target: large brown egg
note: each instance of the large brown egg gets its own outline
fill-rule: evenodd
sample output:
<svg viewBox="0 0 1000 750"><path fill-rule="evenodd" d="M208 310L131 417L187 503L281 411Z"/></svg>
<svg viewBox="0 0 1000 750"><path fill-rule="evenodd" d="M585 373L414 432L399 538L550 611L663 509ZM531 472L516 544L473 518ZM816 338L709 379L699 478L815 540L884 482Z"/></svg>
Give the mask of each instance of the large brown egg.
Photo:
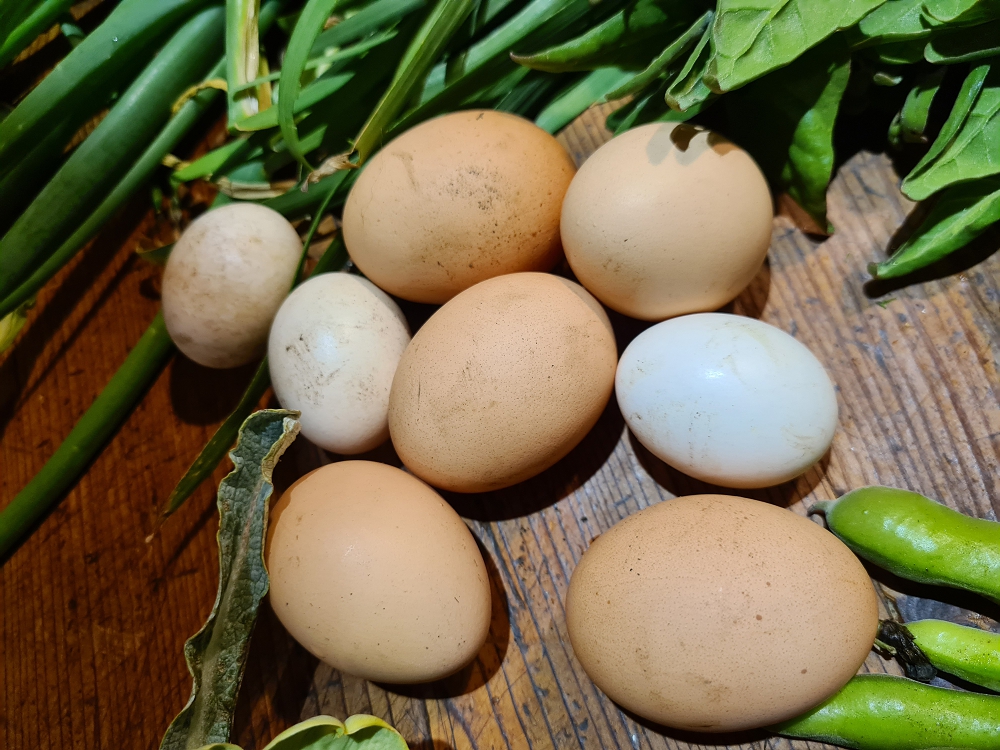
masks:
<svg viewBox="0 0 1000 750"><path fill-rule="evenodd" d="M572 575L566 606L567 624L574 652L593 681L615 702L649 720L681 729L711 732L737 731L769 725L799 715L837 692L859 669L873 645L878 625L877 599L870 580L859 560L832 533L793 512L746 498L701 494L664 501L624 519L594 541Z"/></svg>
<svg viewBox="0 0 1000 750"><path fill-rule="evenodd" d="M389 396L389 431L400 458L413 473L438 487L461 492L485 491L508 486L538 474L567 454L595 424L612 393L616 362L616 345L610 322L598 302L579 285L556 276L538 273L520 273L487 280L456 296L433 315L416 334L400 360Z"/></svg>
<svg viewBox="0 0 1000 750"><path fill-rule="evenodd" d="M291 635L312 654L339 670L375 681L410 683L431 681L450 675L470 662L484 644L490 626L491 600L487 570L475 540L457 513L430 487L398 468L367 461L344 461L318 468L291 486L274 507L267 552L272 608Z"/></svg>
<svg viewBox="0 0 1000 750"><path fill-rule="evenodd" d="M420 124L388 143L367 165L348 196L343 215L344 239L352 260L369 279L389 293L411 301L440 304L483 279L520 271L548 271L561 257L559 228L562 200L576 167L556 138L521 117L495 111L475 110L452 113Z"/></svg>
<svg viewBox="0 0 1000 750"><path fill-rule="evenodd" d="M608 307L642 320L660 320L683 314L715 310L732 300L748 285L765 260L771 235L772 203L766 180L750 155L721 136L688 124L653 123L630 130L602 146L583 164L566 193L562 211L561 236L568 262L581 283Z"/></svg>

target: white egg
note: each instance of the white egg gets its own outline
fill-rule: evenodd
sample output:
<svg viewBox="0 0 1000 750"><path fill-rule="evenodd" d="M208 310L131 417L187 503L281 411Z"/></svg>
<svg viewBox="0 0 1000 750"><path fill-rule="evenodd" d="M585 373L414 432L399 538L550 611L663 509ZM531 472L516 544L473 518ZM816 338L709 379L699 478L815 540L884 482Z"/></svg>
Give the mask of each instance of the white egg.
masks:
<svg viewBox="0 0 1000 750"><path fill-rule="evenodd" d="M616 394L624 419L638 440L652 453L675 468L704 481L736 488L754 488L774 485L796 477L820 459L829 448L837 423L838 410L835 389L825 369L809 349L785 332L755 319L719 313L705 313L680 317L657 324L636 337L622 354L616 374Z"/></svg>
<svg viewBox="0 0 1000 750"><path fill-rule="evenodd" d="M311 278L293 291L280 307L271 328L268 349L271 380L276 394L283 407L301 411L301 431L304 436L324 449L341 454L357 454L373 449L388 438L388 406L390 387L400 358L410 339L409 328L399 307L390 297L366 279L342 273L328 273Z"/></svg>

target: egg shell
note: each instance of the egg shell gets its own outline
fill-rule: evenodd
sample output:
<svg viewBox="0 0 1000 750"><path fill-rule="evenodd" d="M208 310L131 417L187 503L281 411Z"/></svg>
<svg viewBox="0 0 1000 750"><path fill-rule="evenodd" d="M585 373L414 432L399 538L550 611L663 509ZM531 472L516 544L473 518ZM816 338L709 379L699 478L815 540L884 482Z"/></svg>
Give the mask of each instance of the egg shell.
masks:
<svg viewBox="0 0 1000 750"><path fill-rule="evenodd" d="M623 352L616 376L616 396L625 421L639 441L656 456L672 466L702 481L735 488L755 488L779 484L803 473L827 452L836 430L838 411L835 389L825 369L809 349L784 331L755 319L719 313L702 313L661 322L638 335Z"/></svg>
<svg viewBox="0 0 1000 750"><path fill-rule="evenodd" d="M400 358L410 340L409 328L401 310L391 298L366 279L345 273L328 273L311 278L295 289L283 303L274 319L269 338L268 357L272 384L281 406L301 412L300 424L303 436L326 450L342 454L356 454L373 449L388 439L388 405L391 383Z"/></svg>
<svg viewBox="0 0 1000 750"><path fill-rule="evenodd" d="M401 358L390 392L389 430L398 455L413 473L438 487L461 492L478 492L509 486L542 472L568 453L596 423L612 392L617 348L610 323L600 304L579 285L553 275L523 272L487 280L461 293L437 311L419 330Z"/></svg>
<svg viewBox="0 0 1000 750"><path fill-rule="evenodd" d="M396 467L367 461L346 461L323 466L295 482L273 508L267 551L271 607L290 634L313 655L336 669L371 680L398 684L434 681L460 670L474 658L487 639L491 614L491 596L487 568L474 538L457 513L426 484Z"/></svg>
<svg viewBox="0 0 1000 750"><path fill-rule="evenodd" d="M289 222L275 210L253 203L233 203L209 211L192 222L172 249L165 268L162 285L163 314L168 332L179 349L194 362L213 368L227 368L249 363L264 356L270 324L282 301L289 293L302 251L301 240Z"/></svg>
<svg viewBox="0 0 1000 750"><path fill-rule="evenodd" d="M785 509L749 499L718 495L698 495L664 501L628 517L594 540L572 575L566 605L568 631L576 656L596 685L621 706L651 721L686 730L714 732L738 731L773 724L804 712L838 691L860 668L873 644L878 626L877 597L864 567L843 543L822 527Z"/></svg>
<svg viewBox="0 0 1000 750"><path fill-rule="evenodd" d="M688 124L654 123L628 130L599 148L581 167L567 191L562 210L561 235L566 257L578 280L608 307L635 318L656 321L687 313L715 310L734 299L750 282L764 262L770 241L773 214L772 201L764 175L747 153L718 134Z"/></svg>
<svg viewBox="0 0 1000 750"><path fill-rule="evenodd" d="M562 200L576 167L562 146L551 135L521 117L489 110L472 110L453 113L421 123L390 142L370 160L348 196L343 215L344 240L353 262L377 285L402 299L439 304L484 279L519 271L549 271L561 257L559 226Z"/></svg>

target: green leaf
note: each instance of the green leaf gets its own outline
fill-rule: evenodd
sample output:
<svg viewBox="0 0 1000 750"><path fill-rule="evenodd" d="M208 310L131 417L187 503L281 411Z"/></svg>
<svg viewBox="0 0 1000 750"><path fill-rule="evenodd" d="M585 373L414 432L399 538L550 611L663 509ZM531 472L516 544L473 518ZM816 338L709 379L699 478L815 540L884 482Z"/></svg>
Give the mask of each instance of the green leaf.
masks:
<svg viewBox="0 0 1000 750"><path fill-rule="evenodd" d="M264 750L407 750L407 745L399 733L388 724L374 716L361 714L350 717L343 722L328 716L318 716L299 723L278 735Z"/></svg>
<svg viewBox="0 0 1000 750"><path fill-rule="evenodd" d="M633 78L632 73L613 67L596 69L581 80L575 83L552 100L536 117L535 124L550 133L556 133L593 105L605 99L608 92L620 86L626 81Z"/></svg>
<svg viewBox="0 0 1000 750"><path fill-rule="evenodd" d="M0 353L2 353L12 346L19 333L27 322L27 312L34 304L34 300L29 300L0 319Z"/></svg>
<svg viewBox="0 0 1000 750"><path fill-rule="evenodd" d="M221 482L218 492L219 522L219 586L214 606L204 626L185 643L184 655L194 683L190 700L167 729L160 746L161 750L180 750L228 740L251 635L260 602L270 587L263 556L274 467L299 431L298 413L281 410L264 410L251 415L241 428L237 444L230 456L236 468Z"/></svg>
<svg viewBox="0 0 1000 750"><path fill-rule="evenodd" d="M794 63L748 86L744 90L725 99L730 109L734 140L750 152L771 181L788 192L822 227L828 227L826 215L826 191L832 176L834 163L833 131L841 100L846 90L850 72L850 53L843 39L838 36L809 51Z"/></svg>
<svg viewBox="0 0 1000 750"><path fill-rule="evenodd" d="M944 257L966 245L990 226L1000 220L1000 177L990 177L956 185L943 192L928 215L912 236L888 259L871 268L871 273L875 278L884 279L902 276L922 268Z"/></svg>
<svg viewBox="0 0 1000 750"><path fill-rule="evenodd" d="M851 26L887 0L719 0L713 30L714 57L706 76L708 86L718 92L730 91L787 64L838 30Z"/></svg>
<svg viewBox="0 0 1000 750"><path fill-rule="evenodd" d="M297 21L286 50L281 70L279 85L280 94L277 106L277 122L289 153L307 169L311 169L299 140L298 130L294 121L295 107L301 91L301 79L312 48L324 24L333 11L346 4L350 0L308 0Z"/></svg>
<svg viewBox="0 0 1000 750"><path fill-rule="evenodd" d="M658 79L667 72L668 68L703 37L705 31L710 25L715 13L707 11L697 19L678 37L667 46L644 70L633 76L626 83L607 94L607 99L612 100L639 93L649 87Z"/></svg>
<svg viewBox="0 0 1000 750"><path fill-rule="evenodd" d="M917 143L926 141L925 132L931 107L946 72L945 68L938 68L922 76L909 92L898 117L894 122L898 129L898 136L901 141Z"/></svg>
<svg viewBox="0 0 1000 750"><path fill-rule="evenodd" d="M716 101L718 97L712 97L681 112L671 109L665 101L666 81L660 88L645 96L637 97L609 115L605 124L616 136L634 127L653 122L685 122L709 107Z"/></svg>
<svg viewBox="0 0 1000 750"><path fill-rule="evenodd" d="M925 0L923 5L926 17L930 20L939 24L958 25L969 25L995 19L1000 18L1000 1L996 0Z"/></svg>
<svg viewBox="0 0 1000 750"><path fill-rule="evenodd" d="M902 191L912 199L921 200L942 189L955 183L1000 173L1000 65L983 64L971 71L944 127L928 153L902 182Z"/></svg>
<svg viewBox="0 0 1000 750"><path fill-rule="evenodd" d="M390 26L426 5L426 0L376 0L318 35L310 51L310 57L321 55L331 48L339 48L365 37L385 27Z"/></svg>
<svg viewBox="0 0 1000 750"><path fill-rule="evenodd" d="M923 14L923 0L887 0L862 18L855 29L850 32L854 46L864 46L927 38L932 33L932 29L925 21Z"/></svg>
<svg viewBox="0 0 1000 750"><path fill-rule="evenodd" d="M0 559L5 558L23 538L26 533L44 517L83 472L126 418L159 373L173 350L173 345L165 326L162 314L158 314L106 386L39 472L0 513Z"/></svg>
<svg viewBox="0 0 1000 750"><path fill-rule="evenodd" d="M924 52L925 59L929 62L937 64L952 64L976 61L1000 55L1000 19L970 28L965 28L938 34L927 43Z"/></svg>
<svg viewBox="0 0 1000 750"><path fill-rule="evenodd" d="M672 109L683 112L695 106L702 105L715 95L704 82L704 76L714 58L711 45L712 30L710 25L704 31L701 38L691 52L686 62L665 92L665 101Z"/></svg>
<svg viewBox="0 0 1000 750"><path fill-rule="evenodd" d="M235 129L236 123L242 119L256 114L259 110L259 103L256 92L247 88L248 83L258 78L260 67L260 55L258 22L260 10L260 0L226 0L226 30L225 34L227 69L227 86L228 120L230 129Z"/></svg>
<svg viewBox="0 0 1000 750"><path fill-rule="evenodd" d="M69 10L74 0L42 0L31 14L18 24L16 28L1 37L3 41L0 45L0 68L6 67L13 60L42 33L52 26L60 16Z"/></svg>
<svg viewBox="0 0 1000 750"><path fill-rule="evenodd" d="M646 66L657 50L662 49L662 39L691 24L699 5L685 0L638 0L601 23L589 29L580 36L531 55L513 56L514 61L531 68L551 72L584 71L611 65L621 68L636 68Z"/></svg>

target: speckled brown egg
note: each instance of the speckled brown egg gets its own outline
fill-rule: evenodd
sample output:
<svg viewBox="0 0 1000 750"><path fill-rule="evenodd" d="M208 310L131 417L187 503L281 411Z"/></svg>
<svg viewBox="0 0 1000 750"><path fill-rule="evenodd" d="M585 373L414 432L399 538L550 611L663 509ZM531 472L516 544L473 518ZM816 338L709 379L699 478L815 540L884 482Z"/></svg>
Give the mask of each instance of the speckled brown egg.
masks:
<svg viewBox="0 0 1000 750"><path fill-rule="evenodd" d="M750 499L718 495L697 495L665 501L627 517L591 543L572 576L566 606L568 629L574 652L593 681L616 703L652 721L687 730L714 732L736 731L769 725L796 716L836 693L859 669L873 645L878 624L877 596L863 566L844 544L820 526L788 510Z"/></svg>
<svg viewBox="0 0 1000 750"><path fill-rule="evenodd" d="M491 613L491 594L486 565L472 535L458 514L426 484L396 467L365 461L347 461L324 466L306 475L285 492L273 510L267 549L271 606L290 634L313 655L339 670L374 681L414 683L437 680L457 671L474 659L488 636Z"/></svg>
<svg viewBox="0 0 1000 750"><path fill-rule="evenodd" d="M349 194L343 213L344 240L353 261L371 281L392 294L411 301L439 304L486 278L522 271L548 271L561 257L559 228L562 200L576 167L556 139L526 119L489 109L454 112L418 125L391 141L369 162Z"/></svg>
<svg viewBox="0 0 1000 750"><path fill-rule="evenodd" d="M600 304L580 286L560 277L538 273L520 273L487 280L463 292L442 307L420 329L403 354L394 377L389 400L389 431L398 455L413 473L438 487L461 492L478 492L509 486L540 473L567 454L596 423L612 392L616 361L616 345L610 323Z"/></svg>
<svg viewBox="0 0 1000 750"><path fill-rule="evenodd" d="M580 282L608 307L642 320L660 320L683 314L715 310L732 300L750 283L765 259L771 235L772 202L766 180L750 155L723 137L689 124L655 123L632 129L602 146L582 165L566 194L562 210L561 235L567 259Z"/></svg>

